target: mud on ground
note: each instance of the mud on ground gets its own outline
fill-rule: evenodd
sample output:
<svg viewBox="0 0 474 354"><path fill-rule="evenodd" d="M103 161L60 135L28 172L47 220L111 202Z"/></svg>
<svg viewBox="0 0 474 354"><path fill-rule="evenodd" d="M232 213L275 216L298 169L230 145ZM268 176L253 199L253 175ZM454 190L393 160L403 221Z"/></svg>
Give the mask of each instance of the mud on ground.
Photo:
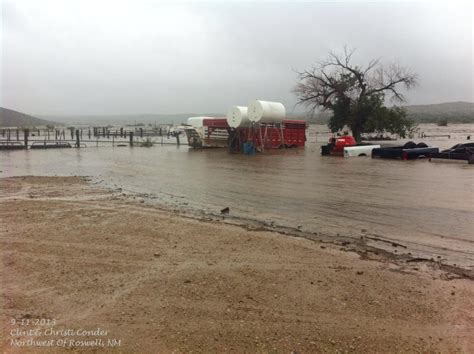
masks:
<svg viewBox="0 0 474 354"><path fill-rule="evenodd" d="M100 351L110 349L109 339L121 340L115 348L123 352L299 352L465 352L474 352L474 283L467 279L454 279L443 272L422 264L415 267L403 267L388 260L363 260L357 253L341 251L338 246L266 231L256 231L215 221L205 221L184 217L121 193L102 190L80 177L19 177L0 179L1 305L2 340L4 352L41 351L39 347L17 347L12 340L28 340L28 333L14 331L36 329L44 332L36 340L59 340L65 336L46 336L44 330L105 330L107 335L68 336L79 341L104 339L104 347L48 347L43 352L78 350ZM55 319L55 325L33 324L34 319Z"/></svg>

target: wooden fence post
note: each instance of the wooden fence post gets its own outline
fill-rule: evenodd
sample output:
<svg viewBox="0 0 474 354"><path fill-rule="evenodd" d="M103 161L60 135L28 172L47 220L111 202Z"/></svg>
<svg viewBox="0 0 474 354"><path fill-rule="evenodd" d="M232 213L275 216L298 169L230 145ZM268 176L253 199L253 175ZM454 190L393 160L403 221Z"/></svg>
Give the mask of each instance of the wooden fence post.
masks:
<svg viewBox="0 0 474 354"><path fill-rule="evenodd" d="M25 147L23 148L28 149L28 141L29 131L30 130L26 129L24 131L24 145Z"/></svg>

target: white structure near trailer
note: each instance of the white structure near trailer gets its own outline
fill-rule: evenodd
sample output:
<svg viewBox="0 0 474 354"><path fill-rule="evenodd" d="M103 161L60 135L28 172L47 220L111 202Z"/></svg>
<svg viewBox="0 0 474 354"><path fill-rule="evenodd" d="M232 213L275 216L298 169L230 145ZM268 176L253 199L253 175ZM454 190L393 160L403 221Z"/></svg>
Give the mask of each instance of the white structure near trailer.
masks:
<svg viewBox="0 0 474 354"><path fill-rule="evenodd" d="M228 132L226 128L213 126L212 122L225 122L225 119L212 117L190 117L187 121L188 125L185 129L186 136L188 141L188 145L195 148L208 147L226 147L228 139Z"/></svg>
<svg viewBox="0 0 474 354"><path fill-rule="evenodd" d="M344 157L348 157L367 156L371 156L372 150L375 148L380 148L380 145L360 145L362 146L357 146L345 147L344 150Z"/></svg>
<svg viewBox="0 0 474 354"><path fill-rule="evenodd" d="M202 128L203 126L204 119L215 119L212 117L206 117L202 116L204 117L191 117L187 119L187 124L193 127L194 128Z"/></svg>

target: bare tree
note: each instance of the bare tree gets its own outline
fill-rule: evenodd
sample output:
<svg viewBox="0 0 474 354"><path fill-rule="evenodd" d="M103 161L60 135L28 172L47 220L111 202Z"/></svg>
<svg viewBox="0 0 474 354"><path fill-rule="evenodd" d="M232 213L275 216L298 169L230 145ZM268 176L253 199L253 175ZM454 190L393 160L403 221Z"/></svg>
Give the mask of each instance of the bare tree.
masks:
<svg viewBox="0 0 474 354"><path fill-rule="evenodd" d="M393 102L404 102L405 98L401 92L401 88L410 89L417 85L417 75L409 72L407 69L396 64L392 64L386 67L381 64L379 59L371 60L366 67L359 67L352 64L351 60L354 50L349 50L345 47L342 54L330 52L328 58L310 69L298 73L299 81L294 90L298 98L298 104L302 104L314 111L319 108L326 110L332 110L337 119L337 123L343 123L349 126L357 140L360 141L360 134L364 132L364 126L370 114L370 106L368 102L376 103L378 97L378 103L382 102L387 93ZM336 129L341 124L332 124ZM340 117L341 114L347 117Z"/></svg>

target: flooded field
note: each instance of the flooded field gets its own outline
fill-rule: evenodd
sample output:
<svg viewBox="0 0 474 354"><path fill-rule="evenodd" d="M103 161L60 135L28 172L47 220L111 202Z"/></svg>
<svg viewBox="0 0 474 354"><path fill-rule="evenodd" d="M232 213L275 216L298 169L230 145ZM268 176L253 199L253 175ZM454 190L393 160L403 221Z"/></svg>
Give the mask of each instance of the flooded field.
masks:
<svg viewBox="0 0 474 354"><path fill-rule="evenodd" d="M359 158L322 157L319 152L320 147L328 138L327 128L313 125L308 132L308 143L305 149L278 150L254 156L230 155L224 150L192 150L186 146L158 145L151 148L108 147L27 151L1 151L0 156L0 176L37 175L88 175L107 186L147 195L149 199L174 208L218 214L220 209L229 207L231 216L328 235L359 238L363 235L390 242L373 241L377 247L386 247L392 241L405 245L406 249L397 248L398 252L440 259L447 263L473 268L474 264L473 202L474 198L474 167L463 162L415 160L406 161ZM438 138L412 139L445 149L465 140L467 135L474 135L474 125L451 125L445 128L432 125L421 125L419 130L429 135L450 134L450 138Z"/></svg>

